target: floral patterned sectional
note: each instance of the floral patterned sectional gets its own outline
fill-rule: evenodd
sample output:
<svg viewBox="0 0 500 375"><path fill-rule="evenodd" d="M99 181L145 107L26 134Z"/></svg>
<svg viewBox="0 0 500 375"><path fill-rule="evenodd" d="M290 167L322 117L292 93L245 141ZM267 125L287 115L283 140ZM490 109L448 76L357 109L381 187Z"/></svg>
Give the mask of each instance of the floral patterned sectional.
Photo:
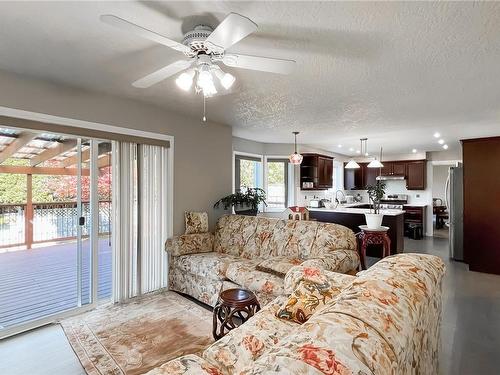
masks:
<svg viewBox="0 0 500 375"><path fill-rule="evenodd" d="M284 293L284 277L288 270L297 265L312 266L341 273L356 272L359 265L355 235L351 230L341 225L311 221L294 221L271 218L233 215L226 215L218 220L215 233L189 233L169 239L166 244L166 250L169 254L169 288L190 295L199 300L212 306L216 303L219 291L233 287L243 287L255 292L262 306Z"/></svg>
<svg viewBox="0 0 500 375"><path fill-rule="evenodd" d="M209 374L214 375L300 374L362 375L367 374L393 375L420 374L425 375L438 373L438 353L441 316L441 284L445 269L442 260L436 256L417 254L402 254L385 258L366 271L359 272L356 276L345 275L313 266L295 266L288 271L282 285L284 295L279 296L246 322L213 344L198 356L191 354L174 359L151 371L147 375ZM311 282L331 285L337 291L302 324L277 317L300 286Z"/></svg>

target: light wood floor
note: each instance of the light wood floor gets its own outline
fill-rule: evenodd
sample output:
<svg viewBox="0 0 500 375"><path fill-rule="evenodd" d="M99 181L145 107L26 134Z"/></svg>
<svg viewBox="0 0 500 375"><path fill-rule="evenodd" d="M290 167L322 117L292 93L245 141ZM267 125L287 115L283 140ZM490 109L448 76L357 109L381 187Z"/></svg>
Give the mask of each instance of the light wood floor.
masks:
<svg viewBox="0 0 500 375"><path fill-rule="evenodd" d="M0 341L0 374L5 375L84 375L86 374L79 361L68 342L61 326L57 324L53 324L9 338Z"/></svg>
<svg viewBox="0 0 500 375"><path fill-rule="evenodd" d="M441 375L497 375L500 365L500 276L470 272L465 264L458 262L451 262L448 258L448 240L440 238L427 237L420 241L405 239L405 252L429 253L442 257L448 267L443 286L442 349L440 355ZM80 375L85 374L77 358L70 347L60 326L52 325L8 339L0 341L0 375ZM368 264L373 264L376 259L370 258Z"/></svg>

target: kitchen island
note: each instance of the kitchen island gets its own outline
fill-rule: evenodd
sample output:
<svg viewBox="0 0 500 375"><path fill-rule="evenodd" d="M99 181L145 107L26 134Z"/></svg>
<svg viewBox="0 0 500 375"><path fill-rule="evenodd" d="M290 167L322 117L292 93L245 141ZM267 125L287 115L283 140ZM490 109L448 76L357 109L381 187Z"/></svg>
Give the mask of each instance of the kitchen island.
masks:
<svg viewBox="0 0 500 375"><path fill-rule="evenodd" d="M366 224L364 213L369 213L370 209L364 208L366 204L351 204L349 205L342 205L335 208L308 208L310 218L318 221L341 224L351 229L356 233L360 232L359 226ZM380 210L384 215L382 225L389 227L388 234L391 241L391 255L404 252L404 210L392 210ZM381 251L381 246L373 245L369 245L367 255L380 257Z"/></svg>

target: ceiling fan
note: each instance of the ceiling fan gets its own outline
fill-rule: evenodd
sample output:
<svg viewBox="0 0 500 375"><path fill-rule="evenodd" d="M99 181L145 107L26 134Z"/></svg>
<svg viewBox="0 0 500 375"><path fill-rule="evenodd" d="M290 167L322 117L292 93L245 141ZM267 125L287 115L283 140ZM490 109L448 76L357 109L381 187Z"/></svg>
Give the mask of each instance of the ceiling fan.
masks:
<svg viewBox="0 0 500 375"><path fill-rule="evenodd" d="M234 76L229 73L223 72L218 63L231 67L247 69L282 74L290 74L294 68L296 61L290 60L239 54L227 52L228 49L250 34L257 30L257 25L248 18L236 13L230 13L225 18L215 29L207 25L199 25L185 34L181 43L174 41L154 32L113 15L102 15L100 18L102 22L171 48L184 54L187 59L181 59L133 82L132 85L139 88L148 88L182 71L185 71L177 77L176 82L177 86L186 91L190 90L194 81L196 93L202 93L205 98L217 95L217 89L214 83L214 75L222 87L227 90L231 87L235 80Z"/></svg>

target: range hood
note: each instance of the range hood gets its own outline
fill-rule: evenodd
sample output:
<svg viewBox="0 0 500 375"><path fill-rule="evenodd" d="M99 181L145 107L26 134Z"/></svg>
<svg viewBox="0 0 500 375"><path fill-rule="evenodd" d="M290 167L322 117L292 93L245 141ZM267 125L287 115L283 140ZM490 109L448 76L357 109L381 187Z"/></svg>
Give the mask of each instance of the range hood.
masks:
<svg viewBox="0 0 500 375"><path fill-rule="evenodd" d="M404 180L405 178L405 176L403 175L381 175L376 177L376 180L386 181L387 180Z"/></svg>

